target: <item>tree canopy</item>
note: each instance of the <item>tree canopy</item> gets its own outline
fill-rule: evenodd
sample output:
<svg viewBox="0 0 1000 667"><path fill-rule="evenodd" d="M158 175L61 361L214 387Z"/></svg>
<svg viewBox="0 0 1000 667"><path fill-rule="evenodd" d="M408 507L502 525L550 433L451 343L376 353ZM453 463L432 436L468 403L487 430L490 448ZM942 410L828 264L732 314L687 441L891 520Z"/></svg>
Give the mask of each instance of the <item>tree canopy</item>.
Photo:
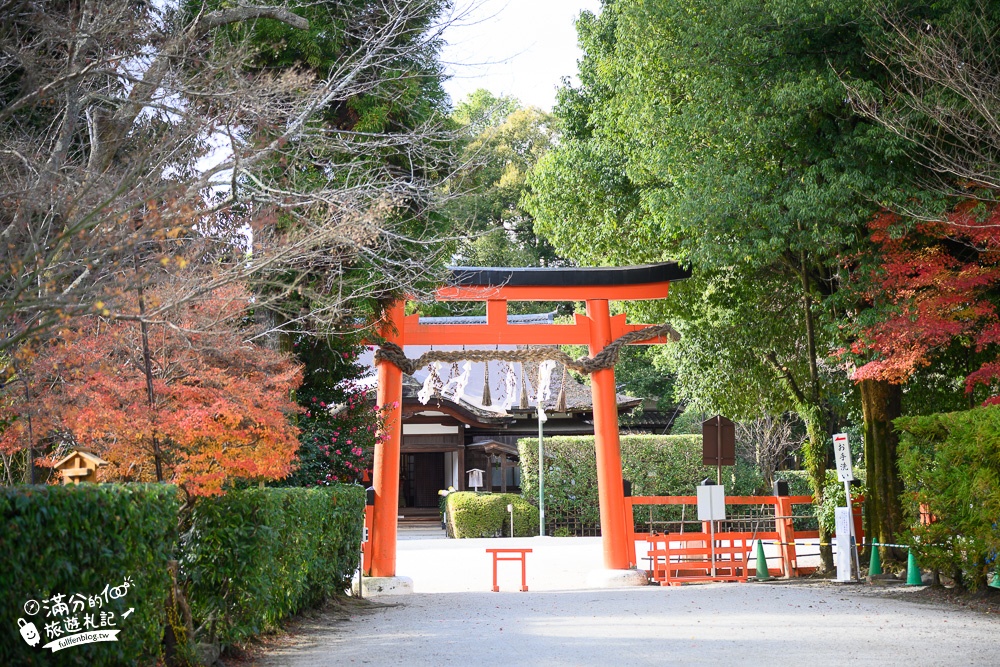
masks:
<svg viewBox="0 0 1000 667"><path fill-rule="evenodd" d="M244 6L161 3L142 5L113 0L71 8L65 4L15 2L6 7L0 39L5 55L0 62L0 231L5 239L0 254L0 348L5 349L77 315L104 310L117 317L120 297L167 270L186 285L176 298L194 300L229 282L255 283L259 302L288 303L287 296L315 295L312 319L335 321L352 308L415 284L434 266L415 259L435 236L427 224L437 185L447 174L434 169L450 145L441 115L440 73L436 58L443 1L371 3L341 2Z"/></svg>
<svg viewBox="0 0 1000 667"><path fill-rule="evenodd" d="M297 428L287 419L299 410L290 397L302 380L301 368L286 356L247 342L250 326L241 319L249 294L235 285L214 291L211 299L170 309L168 318L151 331L147 355L143 333L135 323L96 315L81 320L76 327L61 329L59 338L19 351L19 375L3 388L4 413L12 424L3 432L0 447L7 453L30 446L58 458L70 447L87 447L111 464L100 472L105 480L174 482L193 495L216 495L235 479L259 481L284 478L293 470ZM172 299L166 287L146 295L151 304Z"/></svg>
<svg viewBox="0 0 1000 667"><path fill-rule="evenodd" d="M285 448L296 440L289 393L297 384L277 366L296 367L288 356L258 349L278 330L324 334L376 313L381 302L405 291L418 291L437 275L448 229L438 210L456 142L447 124L439 50L447 0L374 3L334 0L319 3L281 2L270 5L180 2L142 4L110 0L74 6L51 2L7 4L0 33L0 202L0 340L6 396L43 391L41 360L81 354L85 344L95 359L126 358L121 339L136 336L145 384L112 372L106 389L125 392L107 404L148 405L141 419L164 424L197 401L190 386L161 381L157 350L168 344L160 332L209 337L216 332L186 318L193 309L219 306L219 293L237 285L250 292L237 301L254 326L225 310L235 329L218 349L239 348L229 363L236 376L227 379L225 359L204 366L199 392L215 381L235 392L250 379L281 397L255 406L252 420L285 425L271 440L233 427L232 437L204 433L197 445L209 459L269 441L277 453L251 477L281 478L291 469ZM74 427L29 416L35 405L11 398L12 426L5 431L5 457L17 443L29 452L66 442L87 440ZM159 478L179 476L171 451L195 445L167 426L155 427L133 443L136 480L146 474L138 453L147 452ZM46 392L102 395L82 365L79 374L55 377ZM274 373L275 386L250 371L254 349L260 352L259 370ZM224 483L214 479L190 483L215 491ZM51 419L71 419L60 409Z"/></svg>
<svg viewBox="0 0 1000 667"><path fill-rule="evenodd" d="M675 290L660 314L682 327L683 341L673 351L681 396L752 419L752 411L793 409L804 420L809 437L805 457L818 498L824 491L828 430L846 416L847 377L824 359L840 334L835 322L845 309L840 293L848 274L849 258L867 246L867 222L876 211L919 195L911 177L916 171L898 135L857 115L841 79L883 81L886 71L867 55L868 38L879 22L860 1L782 2L700 0L696 2L620 0L603 4L601 15L584 14L577 25L585 53L579 69L580 86L563 88L556 111L565 128L564 140L544 157L532 175L528 209L535 215L537 231L551 240L558 252L595 265L674 259L690 264L698 278Z"/></svg>
<svg viewBox="0 0 1000 667"><path fill-rule="evenodd" d="M528 174L552 146L557 135L557 123L551 115L532 107L524 108L512 97L496 97L487 90L477 90L457 106L451 117L466 133L461 166L453 185L458 195L447 211L465 230L468 237L457 248L456 259L460 264L479 266L535 266L560 263L551 245L535 234L533 218L521 204Z"/></svg>

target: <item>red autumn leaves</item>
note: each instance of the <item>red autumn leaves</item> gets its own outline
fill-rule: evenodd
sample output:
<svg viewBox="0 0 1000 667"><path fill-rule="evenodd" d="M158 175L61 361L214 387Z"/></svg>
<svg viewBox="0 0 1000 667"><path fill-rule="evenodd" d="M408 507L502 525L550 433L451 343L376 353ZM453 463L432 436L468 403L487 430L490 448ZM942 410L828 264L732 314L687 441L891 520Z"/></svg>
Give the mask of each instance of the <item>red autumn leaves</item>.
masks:
<svg viewBox="0 0 1000 667"><path fill-rule="evenodd" d="M68 446L88 447L111 464L99 473L107 480L154 481L153 437L162 453L164 481L177 483L194 495L218 494L230 479L265 480L284 478L292 469L298 444L296 427L286 417L299 410L291 397L301 381L301 368L290 357L252 343L253 327L244 315L249 295L237 286L214 291L211 298L172 309L164 319L149 325L150 366L153 388L153 406L149 400L139 324L133 320L114 320L98 316L82 319L77 326L60 331L58 337L18 353L16 378L4 388L2 411L11 424L0 436L0 447L8 452L33 443L38 451L57 455ZM146 295L155 304L157 292Z"/></svg>
<svg viewBox="0 0 1000 667"><path fill-rule="evenodd" d="M884 212L871 223L872 238L880 252L880 266L873 274L865 295L870 303L881 311L877 322L864 328L852 347L852 352L873 358L855 371L854 380L873 379L903 384L919 369L929 365L934 356L956 343L980 353L1000 341L1000 327L994 291L1000 281L1000 207L966 200L951 210L942 221L919 222L906 229L896 215ZM992 359L982 364L966 377L966 390L970 392L977 384L990 385L1000 376L1000 360Z"/></svg>

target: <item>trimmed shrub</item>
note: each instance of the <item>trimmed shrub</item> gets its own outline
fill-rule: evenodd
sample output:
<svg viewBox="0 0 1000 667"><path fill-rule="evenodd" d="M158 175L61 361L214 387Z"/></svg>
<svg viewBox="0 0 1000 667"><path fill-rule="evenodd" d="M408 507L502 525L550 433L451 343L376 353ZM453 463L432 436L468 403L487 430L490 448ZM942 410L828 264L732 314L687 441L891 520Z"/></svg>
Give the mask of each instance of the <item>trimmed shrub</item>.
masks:
<svg viewBox="0 0 1000 667"><path fill-rule="evenodd" d="M176 487L163 485L128 485L82 484L78 486L3 487L0 491L0 548L5 564L0 570L0 614L4 628L0 635L0 665L154 665L160 658L170 580L167 564L174 557L178 504ZM77 645L55 652L39 648L50 640L45 625L75 617L83 629L86 613L99 625L100 612L113 612L118 641ZM42 638L38 647L31 649L18 635L18 618L33 622ZM114 600L104 594L100 608L90 606L90 597L98 597L107 587L121 587L126 577L132 578L125 595ZM23 606L31 599L44 605L36 615L29 615ZM49 616L60 603L68 605L68 614ZM79 594L87 597L86 606L70 601ZM130 608L135 610L125 619L121 614Z"/></svg>
<svg viewBox="0 0 1000 667"><path fill-rule="evenodd" d="M571 532L599 531L600 520L594 436L556 436L545 439L546 466L545 473L545 502L547 526L551 532L567 526ZM632 482L632 494L638 496L671 495L695 495L695 486L706 478L716 479L716 468L702 465L702 440L700 435L620 435L623 477ZM538 480L537 439L521 439L518 444L522 471L522 493L529 502L538 503ZM752 495L762 490L763 479L754 468L740 462L737 466L724 468L723 479L728 495ZM659 508L656 519L665 520L673 518L674 508Z"/></svg>
<svg viewBox="0 0 1000 667"><path fill-rule="evenodd" d="M533 536L538 534L538 509L516 494L498 493L453 492L448 494L446 502L449 528L449 533L455 538L473 538L503 536L510 536L510 515L507 511L507 504L513 504L515 536Z"/></svg>
<svg viewBox="0 0 1000 667"><path fill-rule="evenodd" d="M364 490L359 486L336 485L328 488L268 488L231 491L224 496L200 499L195 506L182 539L181 573L187 582L187 594L196 628L201 627L202 634L228 645L276 627L279 620L346 590L358 563L364 512Z"/></svg>
<svg viewBox="0 0 1000 667"><path fill-rule="evenodd" d="M895 419L894 425L901 433L899 449L899 467L906 491L903 497L904 510L911 522L915 550L919 553L921 566L944 570L955 576L957 581L974 590L986 584L988 573L997 567L996 557L1000 550L1000 429L1000 407L988 406L965 411ZM919 522L922 505L937 520L926 525Z"/></svg>

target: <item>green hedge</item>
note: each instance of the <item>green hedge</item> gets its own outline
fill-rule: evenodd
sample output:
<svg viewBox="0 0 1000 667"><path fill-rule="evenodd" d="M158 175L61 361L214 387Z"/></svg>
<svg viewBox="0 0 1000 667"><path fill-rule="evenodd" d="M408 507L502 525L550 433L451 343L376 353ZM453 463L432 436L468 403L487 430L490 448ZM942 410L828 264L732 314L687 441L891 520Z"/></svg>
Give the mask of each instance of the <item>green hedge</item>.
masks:
<svg viewBox="0 0 1000 667"><path fill-rule="evenodd" d="M75 486L0 487L0 551L3 555L3 565L0 569L0 615L4 629L0 633L0 665L154 665L160 655L166 617L165 608L170 582L166 563L175 556L178 501L175 487L162 485L105 485L86 484ZM43 627L57 618L47 617L45 609L30 617L23 608L28 599L41 603L60 593L66 597L49 604L68 603L72 595L98 596L107 586L118 587L129 576L132 583L123 597L103 603L94 619L99 623L99 611L113 611L119 641L76 645L53 653L39 648L50 641ZM33 621L42 637L38 647L31 649L18 633L18 618ZM62 620L74 615L82 627L84 613L94 613L89 606L82 610L74 603ZM126 619L120 615L129 608L135 609Z"/></svg>
<svg viewBox="0 0 1000 667"><path fill-rule="evenodd" d="M507 510L508 503L513 505L515 536L533 536L538 534L538 509L516 494L498 493L451 492L446 500L449 534L457 538L473 538L503 536L510 536L510 515Z"/></svg>
<svg viewBox="0 0 1000 667"><path fill-rule="evenodd" d="M198 500L181 539L181 567L196 628L224 644L239 642L276 626L281 619L346 590L358 563L365 497L362 487L344 485L321 488L269 488L232 491L223 496Z"/></svg>
<svg viewBox="0 0 1000 667"><path fill-rule="evenodd" d="M973 590L985 585L989 573L996 568L1000 539L1000 407L990 406L967 411L896 419L893 424L901 433L899 449L899 467L905 487L904 508L911 523L915 546L922 566L945 570ZM929 525L921 525L919 519L920 505L925 505L938 521Z"/></svg>
<svg viewBox="0 0 1000 667"><path fill-rule="evenodd" d="M623 477L632 482L632 494L638 496L671 495L695 495L695 486L706 478L716 479L716 468L702 465L702 439L700 435L624 435L620 437ZM560 530L560 517L571 517L576 526L596 528L600 525L594 436L554 436L546 439L545 504L548 528ZM538 441L532 437L518 442L522 473L522 494L532 503L538 502ZM762 490L763 479L753 467L741 464L723 469L723 482L729 495L752 495ZM670 509L663 508L663 517L672 516Z"/></svg>
<svg viewBox="0 0 1000 667"><path fill-rule="evenodd" d="M221 497L200 499L195 505L179 542L177 530L179 504L175 487L164 485L89 485L14 487L0 489L0 550L5 559L0 571L0 609L8 630L0 633L0 665L151 665L161 661L170 582L168 562L176 558L181 563L181 586L185 591L199 639L232 644L275 626L280 619L346 590L357 565L364 506L364 490L358 486L336 486L318 489L253 489L232 491ZM106 601L98 611L114 611L119 641L71 646L55 653L26 645L17 630L19 617L33 622L42 636L40 644L48 643L46 610L32 617L23 610L27 600L46 601L61 593L66 604L75 593L96 597L106 586L119 587L127 576L132 582L123 598ZM127 619L120 616L129 607L134 609ZM89 607L76 614L81 623Z"/></svg>

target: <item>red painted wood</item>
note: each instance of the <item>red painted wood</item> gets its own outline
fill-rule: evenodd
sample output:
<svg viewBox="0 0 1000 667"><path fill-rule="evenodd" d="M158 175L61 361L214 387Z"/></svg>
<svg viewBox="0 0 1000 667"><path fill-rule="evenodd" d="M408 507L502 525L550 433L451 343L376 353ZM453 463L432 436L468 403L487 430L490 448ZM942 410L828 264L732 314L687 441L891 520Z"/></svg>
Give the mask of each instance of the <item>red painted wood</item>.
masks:
<svg viewBox="0 0 1000 667"><path fill-rule="evenodd" d="M375 493L370 577L395 577L398 508L402 411L402 371L392 363L384 362L377 365L377 403L382 408L385 421L384 440L376 446L373 470L373 485ZM403 301L398 301L387 309L381 332L384 338L401 346L405 343L403 337L397 329L397 323L402 321L404 313Z"/></svg>
<svg viewBox="0 0 1000 667"><path fill-rule="evenodd" d="M493 560L492 565L493 583L492 588L493 592L499 592L499 588L497 578L497 565L498 561L520 561L521 565L521 575L522 583L520 591L525 592L529 591L526 582L526 554L533 551L529 548L496 548L494 549L486 549L487 553L492 555Z"/></svg>
<svg viewBox="0 0 1000 667"><path fill-rule="evenodd" d="M614 369L609 368L591 373L591 381L598 485L603 552L605 568L616 570L629 569L631 560L625 525L625 509L618 422L617 402ZM589 351L592 358L612 341L611 325L608 302L604 300L588 300L587 313L592 323Z"/></svg>
<svg viewBox="0 0 1000 667"><path fill-rule="evenodd" d="M667 298L670 282L631 285L559 286L516 286L508 285L500 287L466 286L451 286L439 288L434 295L437 301L480 301L497 300L520 301L583 301L591 299L614 300L651 300Z"/></svg>

